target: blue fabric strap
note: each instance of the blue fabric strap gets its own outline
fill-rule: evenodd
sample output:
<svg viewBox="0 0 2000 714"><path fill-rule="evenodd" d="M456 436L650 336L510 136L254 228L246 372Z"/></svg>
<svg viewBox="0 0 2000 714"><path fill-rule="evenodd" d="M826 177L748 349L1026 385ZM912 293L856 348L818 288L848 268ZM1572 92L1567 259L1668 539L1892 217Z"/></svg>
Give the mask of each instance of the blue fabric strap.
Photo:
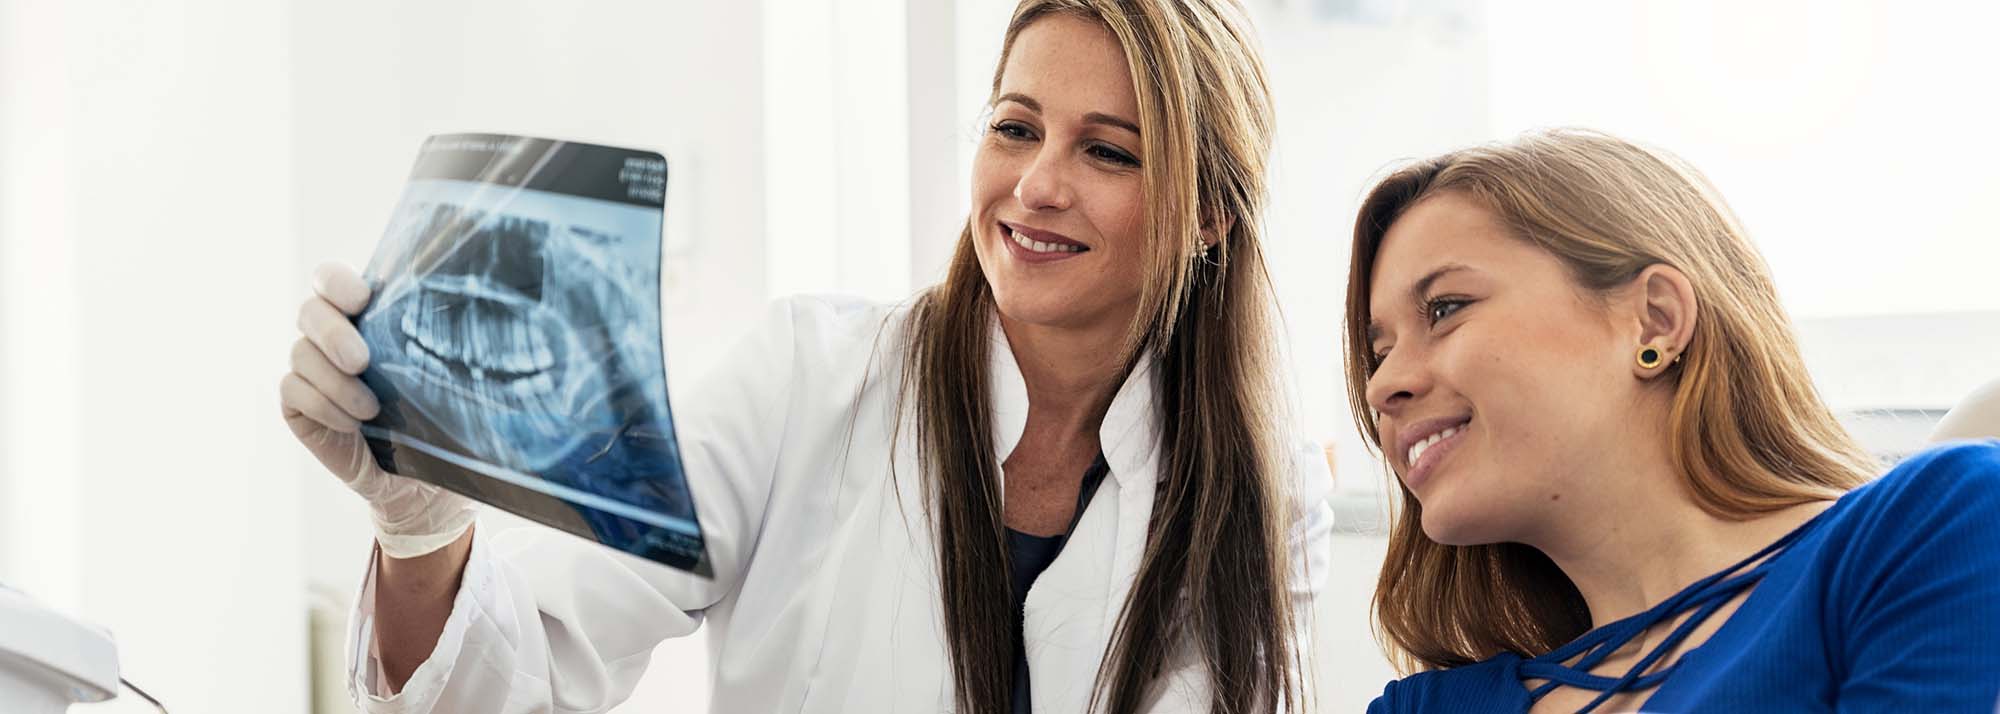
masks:
<svg viewBox="0 0 2000 714"><path fill-rule="evenodd" d="M1578 712L1591 712L1615 695L1629 691L1643 691L1658 686L1678 668L1679 659L1656 672L1646 673L1724 605L1759 582L1769 570L1777 554L1804 535L1818 522L1817 518L1730 567L1703 578L1647 610L1590 631L1558 649L1522 662L1517 671L1520 680L1543 679L1548 681L1529 693L1535 702L1559 686L1571 686L1601 693ZM1615 678L1593 674L1589 671L1654 626L1691 610L1695 612L1621 676Z"/></svg>

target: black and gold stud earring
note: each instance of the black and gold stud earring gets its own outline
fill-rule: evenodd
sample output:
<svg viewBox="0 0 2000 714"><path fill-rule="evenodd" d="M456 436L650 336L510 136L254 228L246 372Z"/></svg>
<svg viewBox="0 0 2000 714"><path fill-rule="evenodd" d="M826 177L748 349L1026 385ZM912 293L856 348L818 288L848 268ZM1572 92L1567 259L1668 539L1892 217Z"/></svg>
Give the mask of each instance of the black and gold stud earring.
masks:
<svg viewBox="0 0 2000 714"><path fill-rule="evenodd" d="M1638 351L1637 357L1638 365L1643 369L1653 369L1658 367L1662 364L1663 358L1661 351L1657 347L1647 346Z"/></svg>

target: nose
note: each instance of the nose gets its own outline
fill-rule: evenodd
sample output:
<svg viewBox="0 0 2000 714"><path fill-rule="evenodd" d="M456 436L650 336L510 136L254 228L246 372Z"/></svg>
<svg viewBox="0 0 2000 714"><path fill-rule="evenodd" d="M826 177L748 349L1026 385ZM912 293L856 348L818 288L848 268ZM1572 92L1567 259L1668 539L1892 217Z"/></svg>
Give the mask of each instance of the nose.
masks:
<svg viewBox="0 0 2000 714"><path fill-rule="evenodd" d="M1395 416L1418 398L1429 391L1432 385L1432 376L1422 353L1413 346L1391 351L1368 380L1365 391L1366 398L1371 407L1382 416Z"/></svg>
<svg viewBox="0 0 2000 714"><path fill-rule="evenodd" d="M1073 194L1066 171L1068 167L1058 151L1051 150L1046 141L1019 178L1013 193L1015 197L1024 207L1034 211L1058 211L1068 209L1073 202Z"/></svg>

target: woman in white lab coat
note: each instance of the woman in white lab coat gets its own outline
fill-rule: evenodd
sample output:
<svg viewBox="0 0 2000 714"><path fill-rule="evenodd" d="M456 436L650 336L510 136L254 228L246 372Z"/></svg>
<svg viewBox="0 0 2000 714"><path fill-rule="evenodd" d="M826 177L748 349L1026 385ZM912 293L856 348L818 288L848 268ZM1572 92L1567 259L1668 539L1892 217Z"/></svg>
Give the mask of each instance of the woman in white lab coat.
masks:
<svg viewBox="0 0 2000 714"><path fill-rule="evenodd" d="M1011 22L972 176L972 209L945 280L901 306L804 297L780 302L716 373L675 402L681 449L715 577L694 577L540 528L483 537L465 498L376 470L355 430L378 407L356 376L366 365L366 348L345 318L366 304L367 288L350 270L322 269L301 314L302 337L281 388L286 419L303 444L375 507L379 547L360 595L352 636L353 693L367 712L603 712L630 694L656 644L708 623L714 712L1282 711L1303 707L1309 609L1326 571L1329 475L1319 455L1291 440L1259 234L1271 119L1266 83L1243 10L1235 0L1025 0Z"/></svg>

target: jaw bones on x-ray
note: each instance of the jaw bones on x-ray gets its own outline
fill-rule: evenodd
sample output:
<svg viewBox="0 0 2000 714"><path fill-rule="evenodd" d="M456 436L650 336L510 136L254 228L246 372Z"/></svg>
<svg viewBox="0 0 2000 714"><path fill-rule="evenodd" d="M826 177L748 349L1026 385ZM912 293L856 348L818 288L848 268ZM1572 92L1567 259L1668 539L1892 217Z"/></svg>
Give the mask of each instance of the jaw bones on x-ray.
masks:
<svg viewBox="0 0 2000 714"><path fill-rule="evenodd" d="M423 398L410 403L464 446L499 466L532 473L547 469L589 437L613 433L620 425L606 371L617 364L570 357L616 350L626 363L644 355L634 321L648 317L624 271L604 259L602 246L578 239L575 228L551 233L548 221L462 210L459 206L433 204L418 207L427 219L417 233L451 237L440 258L421 276L384 286L381 335L402 346L401 359L385 361L381 370L406 393L421 392ZM578 322L603 329L580 330Z"/></svg>
<svg viewBox="0 0 2000 714"><path fill-rule="evenodd" d="M658 154L567 142L488 135L452 135L428 140L389 229L367 271L376 297L357 322L374 358L363 378L382 400L383 414L363 427L377 460L391 472L436 483L485 502L634 554L697 573L707 573L699 529L678 454L664 380L659 304L659 258L666 164Z"/></svg>

